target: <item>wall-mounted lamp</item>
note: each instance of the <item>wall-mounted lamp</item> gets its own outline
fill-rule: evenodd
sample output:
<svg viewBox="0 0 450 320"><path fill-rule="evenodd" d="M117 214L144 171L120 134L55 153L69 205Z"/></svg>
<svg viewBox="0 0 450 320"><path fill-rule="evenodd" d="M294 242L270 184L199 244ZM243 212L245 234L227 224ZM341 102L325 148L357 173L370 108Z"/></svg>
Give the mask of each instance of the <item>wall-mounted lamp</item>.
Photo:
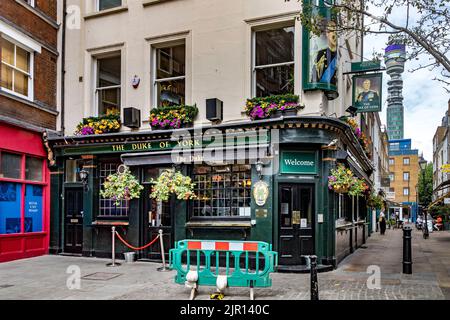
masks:
<svg viewBox="0 0 450 320"><path fill-rule="evenodd" d="M83 169L79 172L79 173L81 181L82 181L84 189L84 191L87 191L88 189L88 180L89 172L87 170Z"/></svg>
<svg viewBox="0 0 450 320"><path fill-rule="evenodd" d="M350 106L344 111L348 113L353 117L357 116L356 115L357 110L358 110L357 108L353 106Z"/></svg>
<svg viewBox="0 0 450 320"><path fill-rule="evenodd" d="M261 180L263 167L263 163L259 160L255 163L255 168L258 174L259 179Z"/></svg>

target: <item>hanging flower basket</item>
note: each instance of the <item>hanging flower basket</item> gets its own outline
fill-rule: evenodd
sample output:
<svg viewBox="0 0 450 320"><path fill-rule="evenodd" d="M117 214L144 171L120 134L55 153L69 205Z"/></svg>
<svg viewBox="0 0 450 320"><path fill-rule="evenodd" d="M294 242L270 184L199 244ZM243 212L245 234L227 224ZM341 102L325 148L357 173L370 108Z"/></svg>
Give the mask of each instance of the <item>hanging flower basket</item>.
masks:
<svg viewBox="0 0 450 320"><path fill-rule="evenodd" d="M103 184L103 190L100 191L100 194L103 198L115 200L115 206L120 205L120 200L129 200L140 197L140 192L145 188L141 185L140 185L136 177L131 174L129 168L123 165L120 170L116 173L108 176Z"/></svg>
<svg viewBox="0 0 450 320"><path fill-rule="evenodd" d="M186 200L195 199L194 188L195 185L192 181L190 177L184 176L181 172L171 169L167 169L159 176L157 180L151 179L151 182L154 183L150 197L155 199L159 201L168 201L171 194L176 194L178 200Z"/></svg>
<svg viewBox="0 0 450 320"><path fill-rule="evenodd" d="M328 185L329 189L337 193L347 193L353 182L353 173L351 170L346 168L343 164L339 164L337 168L330 170L330 176L328 176Z"/></svg>
<svg viewBox="0 0 450 320"><path fill-rule="evenodd" d="M353 177L353 179L348 192L350 196L361 196L363 195L365 191L367 186L363 180L356 177Z"/></svg>

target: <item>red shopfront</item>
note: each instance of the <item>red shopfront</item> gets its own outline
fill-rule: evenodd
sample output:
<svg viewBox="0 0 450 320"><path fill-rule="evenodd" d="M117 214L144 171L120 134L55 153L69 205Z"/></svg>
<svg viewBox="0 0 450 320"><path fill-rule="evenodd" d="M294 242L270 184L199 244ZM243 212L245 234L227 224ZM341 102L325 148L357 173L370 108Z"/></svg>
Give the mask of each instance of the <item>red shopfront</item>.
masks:
<svg viewBox="0 0 450 320"><path fill-rule="evenodd" d="M30 131L0 122L0 262L43 255L48 253L49 233L49 172L46 161L46 154L42 140L42 133Z"/></svg>

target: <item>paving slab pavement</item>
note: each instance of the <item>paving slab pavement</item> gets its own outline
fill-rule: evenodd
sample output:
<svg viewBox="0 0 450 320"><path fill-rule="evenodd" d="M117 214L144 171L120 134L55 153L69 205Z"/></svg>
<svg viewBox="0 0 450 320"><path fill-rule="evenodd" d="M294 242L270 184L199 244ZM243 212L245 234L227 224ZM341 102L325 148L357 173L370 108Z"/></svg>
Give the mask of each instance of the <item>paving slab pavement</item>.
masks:
<svg viewBox="0 0 450 320"><path fill-rule="evenodd" d="M0 264L0 299L39 300L43 299L58 300L185 300L189 298L189 289L174 283L174 271L160 272L156 270L162 264L147 262L123 263L118 267L106 267L107 259L53 255L39 257L9 262ZM404 300L450 299L450 231L433 232L428 239L423 239L420 231L413 229L413 275L402 274L402 230L388 230L384 236L374 233L368 240L364 248L359 249L342 261L336 270L318 274L319 288L319 298L323 300ZM308 274L272 273L273 284L272 288L255 288L255 296L257 300L308 300L310 296L310 279ZM229 288L226 293L225 300L249 299L249 288ZM367 284L372 273L366 273L370 266L378 266L380 271L380 288L370 289ZM66 285L74 286L73 275L67 268L79 268L81 278L79 289L71 289ZM196 300L209 300L209 295L216 290L212 287L200 287Z"/></svg>

